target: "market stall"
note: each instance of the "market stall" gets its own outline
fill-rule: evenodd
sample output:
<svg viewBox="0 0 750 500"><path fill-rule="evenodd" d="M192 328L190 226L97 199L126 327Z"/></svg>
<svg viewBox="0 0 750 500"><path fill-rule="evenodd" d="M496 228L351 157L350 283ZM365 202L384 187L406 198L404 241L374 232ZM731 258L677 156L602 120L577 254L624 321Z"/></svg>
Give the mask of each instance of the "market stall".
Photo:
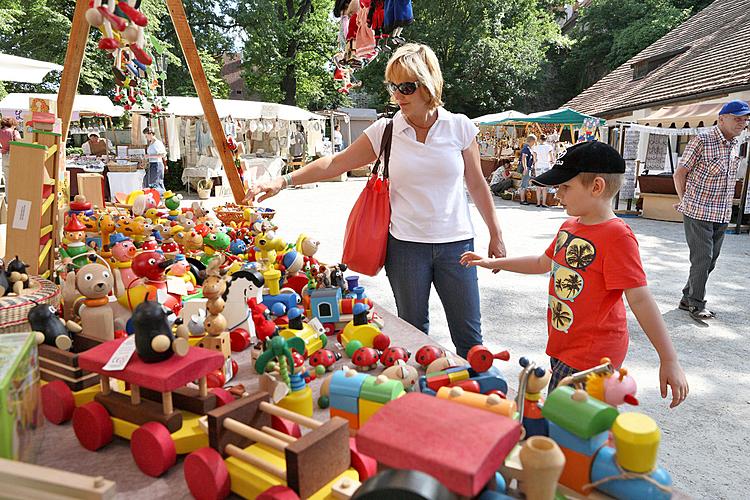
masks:
<svg viewBox="0 0 750 500"><path fill-rule="evenodd" d="M703 102L685 105L663 107L639 119L637 123L623 122L612 128L614 145L619 148L626 161L627 169L625 183L618 200L626 200L628 210L634 209L633 203L636 199L644 217L681 223L682 217L673 207L678 200L672 176L689 141L697 134L708 131L715 124L723 102ZM748 225L743 225L743 220L750 211L748 196L748 142L750 135L746 129L738 138L741 162L736 183L732 227L732 231L739 233L749 230Z"/></svg>
<svg viewBox="0 0 750 500"><path fill-rule="evenodd" d="M272 178L278 176L286 160L292 156L296 142L300 142L298 127L303 128L304 146L302 150L305 155L314 154L316 144L321 142L325 117L294 106L262 102L213 99L226 137L239 147L238 153L244 177L249 179L267 175ZM227 183L222 164L211 136L198 97L168 96L166 100L168 104L155 116L146 119L147 110L135 109L131 135L131 144L145 144L141 131L148 121L167 148L169 161L182 160L182 182L188 186L201 179L222 179Z"/></svg>

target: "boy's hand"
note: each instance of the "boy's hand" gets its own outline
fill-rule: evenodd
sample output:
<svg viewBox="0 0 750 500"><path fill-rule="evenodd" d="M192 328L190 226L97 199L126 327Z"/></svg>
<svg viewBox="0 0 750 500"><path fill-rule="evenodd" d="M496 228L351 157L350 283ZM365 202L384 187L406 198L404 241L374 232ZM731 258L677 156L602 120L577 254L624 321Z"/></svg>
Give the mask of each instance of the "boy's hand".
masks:
<svg viewBox="0 0 750 500"><path fill-rule="evenodd" d="M460 259L461 264L467 267L474 266L478 266L490 269L498 269L497 265L493 266L492 264L495 259L484 258L473 252L469 251L464 253L463 253Z"/></svg>
<svg viewBox="0 0 750 500"><path fill-rule="evenodd" d="M674 408L683 402L687 397L689 390L688 383L681 367L677 361L666 362L661 364L659 373L661 394L662 398L666 398L668 394L667 389L667 385L671 386L672 394L672 401L669 408Z"/></svg>

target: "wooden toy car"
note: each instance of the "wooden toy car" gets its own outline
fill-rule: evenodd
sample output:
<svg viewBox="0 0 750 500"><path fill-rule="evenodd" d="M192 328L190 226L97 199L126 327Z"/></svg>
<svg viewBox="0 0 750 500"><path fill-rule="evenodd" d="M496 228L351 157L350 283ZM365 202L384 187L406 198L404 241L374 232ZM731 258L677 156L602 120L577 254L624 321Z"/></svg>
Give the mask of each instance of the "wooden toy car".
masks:
<svg viewBox="0 0 750 500"><path fill-rule="evenodd" d="M124 370L105 371L104 367L125 339L119 339L103 343L79 355L79 367L99 374L101 388L92 401L77 408L73 415L73 425L76 436L84 448L95 451L109 443L115 434L131 441L131 452L138 467L147 475L158 477L175 464L177 454L185 454L207 445L208 441L199 424L200 417L220 404L235 399L225 391L217 389L208 392L206 375L222 366L224 359L221 353L191 346L186 356L175 356L158 363L144 363L135 352ZM111 390L110 377L130 384L130 393ZM199 390L183 387L193 380L199 380Z"/></svg>
<svg viewBox="0 0 750 500"><path fill-rule="evenodd" d="M245 498L256 498L268 490L292 492L300 498L322 499L333 498L332 491L344 483L359 485L360 474L353 468L358 458L351 449L347 422L336 417L324 423L297 414L271 404L269 393L257 392L207 413L207 420L210 448L203 448L192 453L186 458L184 467L186 483L195 498L225 498L231 491ZM288 419L312 430L297 439L272 428L272 416Z"/></svg>
<svg viewBox="0 0 750 500"><path fill-rule="evenodd" d="M40 368L40 375L43 384L41 390L43 413L48 421L57 425L67 422L72 418L75 408L93 400L95 395L98 391L99 375L82 369L78 363L79 354L100 344L99 340L88 337L79 333L73 336L72 348L68 351L45 344L38 345Z"/></svg>

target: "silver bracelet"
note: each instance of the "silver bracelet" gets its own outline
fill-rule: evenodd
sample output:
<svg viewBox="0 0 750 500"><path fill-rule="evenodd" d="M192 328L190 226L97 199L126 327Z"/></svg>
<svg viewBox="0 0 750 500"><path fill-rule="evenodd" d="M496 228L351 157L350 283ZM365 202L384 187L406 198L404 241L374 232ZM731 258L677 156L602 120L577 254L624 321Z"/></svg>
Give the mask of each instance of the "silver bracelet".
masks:
<svg viewBox="0 0 750 500"><path fill-rule="evenodd" d="M292 178L291 174L286 174L282 176L284 186L283 187L283 188L287 188L293 185L292 182Z"/></svg>

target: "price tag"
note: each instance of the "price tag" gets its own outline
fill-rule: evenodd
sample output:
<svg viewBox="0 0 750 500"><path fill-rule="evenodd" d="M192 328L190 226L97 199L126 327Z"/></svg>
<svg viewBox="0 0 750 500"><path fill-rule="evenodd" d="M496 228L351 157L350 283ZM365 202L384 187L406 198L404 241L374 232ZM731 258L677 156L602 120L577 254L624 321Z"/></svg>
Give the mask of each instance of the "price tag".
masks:
<svg viewBox="0 0 750 500"><path fill-rule="evenodd" d="M168 293L166 290L162 289L158 289L156 290L157 294L157 302L161 304L167 303L166 302L168 298Z"/></svg>
<svg viewBox="0 0 750 500"><path fill-rule="evenodd" d="M102 369L106 371L118 371L124 369L135 351L135 336L131 335L120 345Z"/></svg>
<svg viewBox="0 0 750 500"><path fill-rule="evenodd" d="M188 294L187 283L182 279L178 277L168 277L167 282L167 289L168 293L183 296Z"/></svg>
<svg viewBox="0 0 750 500"><path fill-rule="evenodd" d="M311 326L320 334L326 334L326 331L324 327L318 318L314 317L307 323Z"/></svg>

